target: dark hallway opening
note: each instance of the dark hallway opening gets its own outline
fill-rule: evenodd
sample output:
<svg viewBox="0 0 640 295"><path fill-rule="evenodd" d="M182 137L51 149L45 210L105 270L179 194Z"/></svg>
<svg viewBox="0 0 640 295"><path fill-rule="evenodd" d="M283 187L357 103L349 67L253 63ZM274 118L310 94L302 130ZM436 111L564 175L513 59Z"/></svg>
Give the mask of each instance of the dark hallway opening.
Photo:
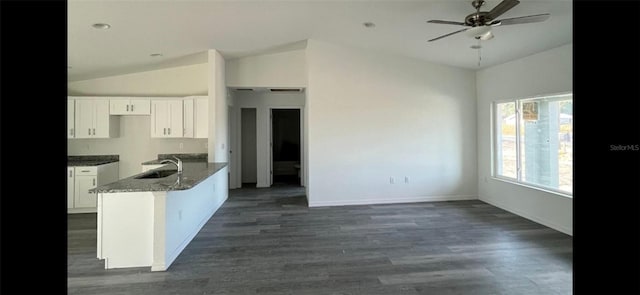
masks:
<svg viewBox="0 0 640 295"><path fill-rule="evenodd" d="M301 157L300 152L300 109L272 109L272 161L273 185L300 185L300 171L301 167L300 162Z"/></svg>

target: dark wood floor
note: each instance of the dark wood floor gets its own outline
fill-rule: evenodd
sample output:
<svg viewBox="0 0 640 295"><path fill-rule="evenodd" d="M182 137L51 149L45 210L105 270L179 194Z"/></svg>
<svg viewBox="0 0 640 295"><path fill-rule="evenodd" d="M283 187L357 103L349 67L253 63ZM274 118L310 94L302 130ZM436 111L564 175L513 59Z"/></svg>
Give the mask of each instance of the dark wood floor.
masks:
<svg viewBox="0 0 640 295"><path fill-rule="evenodd" d="M103 261L96 259L96 214L68 214L68 294L572 294L572 237L479 201L465 201L308 208L302 188L280 187L274 189L246 189L232 190L229 198L166 272L150 272L150 268L116 269L105 271Z"/></svg>

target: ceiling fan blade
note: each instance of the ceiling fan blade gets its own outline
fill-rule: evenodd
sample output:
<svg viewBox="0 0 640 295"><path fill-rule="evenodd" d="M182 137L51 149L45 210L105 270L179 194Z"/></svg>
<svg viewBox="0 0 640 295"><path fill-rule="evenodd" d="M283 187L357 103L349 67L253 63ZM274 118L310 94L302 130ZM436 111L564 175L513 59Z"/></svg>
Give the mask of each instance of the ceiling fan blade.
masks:
<svg viewBox="0 0 640 295"><path fill-rule="evenodd" d="M463 29L446 34L433 39L428 40L428 42L430 42L447 37L457 33L463 32L467 30L468 30L468 28L464 28L466 29Z"/></svg>
<svg viewBox="0 0 640 295"><path fill-rule="evenodd" d="M496 6L490 11L485 15L485 18L490 21L495 19L501 15L515 6L520 3L518 0L504 0Z"/></svg>
<svg viewBox="0 0 640 295"><path fill-rule="evenodd" d="M550 16L549 12L544 14L532 15L520 17L510 18L498 20L491 22L491 25L508 25L519 24L530 23L541 22L547 20Z"/></svg>
<svg viewBox="0 0 640 295"><path fill-rule="evenodd" d="M467 25L463 22L450 21L440 20L430 20L426 22L429 23L446 24L456 25L460 25L464 26Z"/></svg>

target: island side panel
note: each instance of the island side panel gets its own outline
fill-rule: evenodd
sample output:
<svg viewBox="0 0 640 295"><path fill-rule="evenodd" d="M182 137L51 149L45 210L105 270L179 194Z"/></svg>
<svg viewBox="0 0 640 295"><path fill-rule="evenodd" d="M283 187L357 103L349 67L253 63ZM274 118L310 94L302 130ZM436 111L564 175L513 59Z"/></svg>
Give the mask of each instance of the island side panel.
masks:
<svg viewBox="0 0 640 295"><path fill-rule="evenodd" d="M118 268L151 266L153 259L154 207L154 195L150 192L122 192L118 193L99 193L98 221L100 225L98 233L99 238L98 257L105 260L105 269Z"/></svg>
<svg viewBox="0 0 640 295"><path fill-rule="evenodd" d="M176 191L171 191L167 193L166 203L165 246L165 271L197 234L206 223L222 205L228 197L228 177L227 166L212 175L196 186L188 190Z"/></svg>

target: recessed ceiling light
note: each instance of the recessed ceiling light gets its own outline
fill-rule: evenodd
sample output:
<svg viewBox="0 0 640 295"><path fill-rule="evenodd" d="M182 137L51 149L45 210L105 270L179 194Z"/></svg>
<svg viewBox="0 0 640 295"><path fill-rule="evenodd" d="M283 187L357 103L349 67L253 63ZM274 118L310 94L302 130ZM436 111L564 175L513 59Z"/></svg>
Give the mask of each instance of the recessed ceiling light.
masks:
<svg viewBox="0 0 640 295"><path fill-rule="evenodd" d="M159 57L164 55L161 53L153 53L149 55L152 57Z"/></svg>
<svg viewBox="0 0 640 295"><path fill-rule="evenodd" d="M371 28L375 27L375 24L372 22L366 22L362 24L364 25L362 26L365 26L367 28Z"/></svg>
<svg viewBox="0 0 640 295"><path fill-rule="evenodd" d="M96 23L92 25L93 28L100 29L109 29L111 26L109 24L103 23Z"/></svg>
<svg viewBox="0 0 640 295"><path fill-rule="evenodd" d="M470 48L473 49L480 49L481 47L481 45L471 45Z"/></svg>

